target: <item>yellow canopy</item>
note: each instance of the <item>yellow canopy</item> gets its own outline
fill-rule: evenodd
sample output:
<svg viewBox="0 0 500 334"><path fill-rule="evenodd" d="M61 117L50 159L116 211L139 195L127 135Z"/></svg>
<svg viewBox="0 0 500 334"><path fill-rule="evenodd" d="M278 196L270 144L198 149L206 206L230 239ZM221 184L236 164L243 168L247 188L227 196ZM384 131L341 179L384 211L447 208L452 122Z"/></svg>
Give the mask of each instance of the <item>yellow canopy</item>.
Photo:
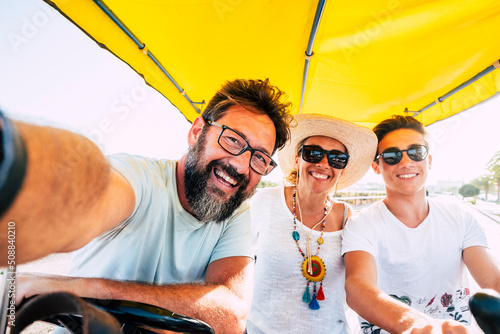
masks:
<svg viewBox="0 0 500 334"><path fill-rule="evenodd" d="M127 63L151 85L165 96L192 122L223 82L237 78L266 78L286 92L294 107L294 112L328 114L370 126L391 115L409 112L427 125L460 112L486 99L500 90L500 39L497 32L500 27L500 0L368 0L346 1L266 0L154 0L46 0L99 44ZM466 86L454 92L461 85Z"/></svg>

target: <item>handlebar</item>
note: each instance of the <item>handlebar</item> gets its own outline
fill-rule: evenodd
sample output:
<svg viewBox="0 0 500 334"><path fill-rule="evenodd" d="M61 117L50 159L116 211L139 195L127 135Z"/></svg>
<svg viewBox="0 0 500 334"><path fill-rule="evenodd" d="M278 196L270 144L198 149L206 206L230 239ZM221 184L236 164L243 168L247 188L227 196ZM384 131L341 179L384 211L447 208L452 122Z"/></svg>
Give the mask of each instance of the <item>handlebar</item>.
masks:
<svg viewBox="0 0 500 334"><path fill-rule="evenodd" d="M71 294L62 292L30 297L19 306L16 318L16 326L11 329L13 334L20 333L22 329L37 320L48 322L65 328L72 333L154 333L154 329L186 333L200 333L215 334L210 326L202 321L174 313L168 310L151 305L137 302L121 300L108 300L81 298Z"/></svg>
<svg viewBox="0 0 500 334"><path fill-rule="evenodd" d="M105 311L114 316L120 323L125 324L134 325L140 327L144 326L157 329L161 329L185 333L203 333L214 334L214 332L208 324L200 320L180 315L165 309L147 304L132 301L116 300L105 300L81 298L92 305Z"/></svg>
<svg viewBox="0 0 500 334"><path fill-rule="evenodd" d="M472 296L469 300L469 307L479 326L483 330L485 334L500 334L500 295L494 291L485 289L480 291Z"/></svg>

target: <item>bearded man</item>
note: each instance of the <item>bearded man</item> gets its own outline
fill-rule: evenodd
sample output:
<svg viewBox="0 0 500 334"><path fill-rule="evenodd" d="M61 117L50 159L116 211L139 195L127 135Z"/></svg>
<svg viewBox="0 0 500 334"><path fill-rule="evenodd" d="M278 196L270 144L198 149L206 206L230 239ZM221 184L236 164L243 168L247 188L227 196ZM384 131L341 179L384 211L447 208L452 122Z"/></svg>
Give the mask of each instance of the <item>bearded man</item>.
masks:
<svg viewBox="0 0 500 334"><path fill-rule="evenodd" d="M28 160L25 179L17 197L0 222L16 219L18 231L17 241L19 261L28 261L51 252L66 252L83 247L74 253L68 276L20 275L18 282L18 298L56 291L67 291L83 297L130 300L154 305L207 322L218 333L244 332L252 295L253 253L250 237L250 218L246 200L252 195L262 176L267 174L277 165L271 157L276 150L284 145L289 136L288 126L290 121L289 104L281 101L282 92L265 80L235 80L224 85L211 100L201 116L195 119L188 134L189 151L178 161L153 159L125 154L112 155L106 158L86 139L66 131L15 123L25 143ZM67 147L85 147L85 157L63 171L53 168Z"/></svg>

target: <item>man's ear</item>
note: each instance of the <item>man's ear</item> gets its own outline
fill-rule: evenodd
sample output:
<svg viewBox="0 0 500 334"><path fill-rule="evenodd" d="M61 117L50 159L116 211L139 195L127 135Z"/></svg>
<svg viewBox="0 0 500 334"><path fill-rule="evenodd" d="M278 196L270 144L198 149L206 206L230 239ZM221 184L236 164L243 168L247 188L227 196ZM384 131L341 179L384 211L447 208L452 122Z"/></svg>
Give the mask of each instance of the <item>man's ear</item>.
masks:
<svg viewBox="0 0 500 334"><path fill-rule="evenodd" d="M372 164L372 168L377 175L380 175L381 174L380 167L377 162L373 161Z"/></svg>
<svg viewBox="0 0 500 334"><path fill-rule="evenodd" d="M199 116L194 120L190 129L188 133L188 144L190 147L194 145L202 131L205 124L205 122L201 116Z"/></svg>

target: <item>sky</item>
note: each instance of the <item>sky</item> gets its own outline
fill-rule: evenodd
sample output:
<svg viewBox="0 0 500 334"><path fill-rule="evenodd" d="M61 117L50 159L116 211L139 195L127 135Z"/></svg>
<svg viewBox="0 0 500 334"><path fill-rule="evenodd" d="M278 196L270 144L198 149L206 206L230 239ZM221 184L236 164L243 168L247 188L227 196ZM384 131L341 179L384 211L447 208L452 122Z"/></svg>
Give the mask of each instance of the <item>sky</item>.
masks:
<svg viewBox="0 0 500 334"><path fill-rule="evenodd" d="M41 0L0 1L0 108L12 118L37 124L61 127L86 135L97 143L105 153L126 152L150 157L178 159L187 151L187 133L191 125L184 117L167 99L151 88L127 65L108 52L101 49L77 28ZM500 93L489 100L455 116L429 126L433 164L428 181L429 186L440 180L453 180L467 182L487 173L485 166L495 153L500 151ZM382 182L381 177L376 175L370 170L361 182ZM277 169L264 179L278 183L284 175Z"/></svg>

